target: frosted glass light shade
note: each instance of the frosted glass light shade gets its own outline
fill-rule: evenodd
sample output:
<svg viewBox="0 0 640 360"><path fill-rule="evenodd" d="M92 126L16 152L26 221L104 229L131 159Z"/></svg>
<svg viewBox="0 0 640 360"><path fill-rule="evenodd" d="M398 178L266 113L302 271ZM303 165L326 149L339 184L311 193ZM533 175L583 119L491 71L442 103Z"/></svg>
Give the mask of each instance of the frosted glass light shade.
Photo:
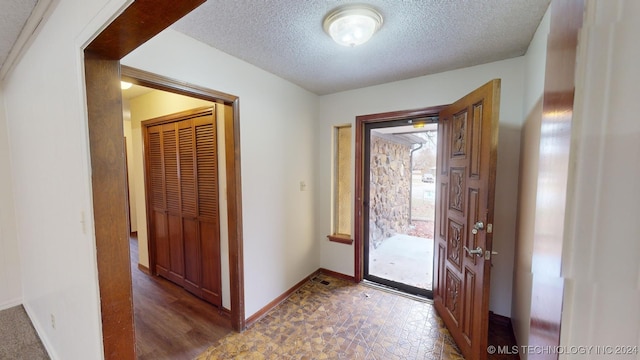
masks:
<svg viewBox="0 0 640 360"><path fill-rule="evenodd" d="M323 26L326 33L330 35L334 41L341 45L353 47L367 42L381 26L383 21L382 17L379 12L369 6L356 5L338 8L326 16L323 22Z"/></svg>

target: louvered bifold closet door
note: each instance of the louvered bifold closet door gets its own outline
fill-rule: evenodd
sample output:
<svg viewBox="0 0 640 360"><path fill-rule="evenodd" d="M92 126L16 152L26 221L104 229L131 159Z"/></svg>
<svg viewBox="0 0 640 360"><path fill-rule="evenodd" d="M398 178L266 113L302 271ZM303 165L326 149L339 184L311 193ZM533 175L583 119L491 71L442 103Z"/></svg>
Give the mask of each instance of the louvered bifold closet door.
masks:
<svg viewBox="0 0 640 360"><path fill-rule="evenodd" d="M183 286L185 261L184 254L184 245L182 231L182 219L180 195L180 172L178 164L178 153L176 123L162 125L163 146L166 198L170 261L170 270L168 274L170 280Z"/></svg>
<svg viewBox="0 0 640 360"><path fill-rule="evenodd" d="M194 125L197 175L198 210L199 237L202 254L200 258L202 266L202 278L201 282L202 296L205 300L215 304L221 305L220 286L220 254L218 196L217 136L215 120L213 115L198 118L193 120Z"/></svg>
<svg viewBox="0 0 640 360"><path fill-rule="evenodd" d="M178 128L179 150L181 182L181 193L182 219L185 260L185 276L184 288L202 298L200 287L202 275L201 260L201 250L197 217L197 209L198 201L196 181L196 158L194 129L192 120L187 120L177 123Z"/></svg>
<svg viewBox="0 0 640 360"><path fill-rule="evenodd" d="M152 251L155 257L155 269L150 269L156 273L164 277L168 277L171 269L169 240L167 222L167 210L165 192L164 157L163 152L162 125L147 127L146 147L149 195L149 236L152 241Z"/></svg>
<svg viewBox="0 0 640 360"><path fill-rule="evenodd" d="M146 154L148 174L150 222L150 246L155 262L155 273L168 279L182 286L187 290L213 304L221 307L221 298L220 293L221 281L218 198L218 177L216 124L213 109L209 108L178 114L148 121L163 121L162 125L146 126Z"/></svg>

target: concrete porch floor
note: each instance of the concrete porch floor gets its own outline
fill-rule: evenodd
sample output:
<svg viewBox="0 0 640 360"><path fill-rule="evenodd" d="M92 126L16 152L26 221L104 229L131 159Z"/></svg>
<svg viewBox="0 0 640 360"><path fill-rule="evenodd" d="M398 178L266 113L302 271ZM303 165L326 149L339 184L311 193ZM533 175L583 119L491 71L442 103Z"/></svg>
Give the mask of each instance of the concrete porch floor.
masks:
<svg viewBox="0 0 640 360"><path fill-rule="evenodd" d="M432 286L433 262L433 239L424 238L402 234L398 234L385 240L375 249L370 249L369 258L369 274L386 279L407 284L416 287L431 290Z"/></svg>

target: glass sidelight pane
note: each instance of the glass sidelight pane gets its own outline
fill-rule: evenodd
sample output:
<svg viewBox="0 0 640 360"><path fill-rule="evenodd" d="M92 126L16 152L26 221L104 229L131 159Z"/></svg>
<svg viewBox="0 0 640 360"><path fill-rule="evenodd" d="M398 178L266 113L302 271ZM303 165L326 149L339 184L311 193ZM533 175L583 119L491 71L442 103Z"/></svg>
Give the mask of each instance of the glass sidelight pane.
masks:
<svg viewBox="0 0 640 360"><path fill-rule="evenodd" d="M351 188L351 125L335 127L335 160L334 183L334 235L350 235L352 226L351 209L351 201L352 197Z"/></svg>

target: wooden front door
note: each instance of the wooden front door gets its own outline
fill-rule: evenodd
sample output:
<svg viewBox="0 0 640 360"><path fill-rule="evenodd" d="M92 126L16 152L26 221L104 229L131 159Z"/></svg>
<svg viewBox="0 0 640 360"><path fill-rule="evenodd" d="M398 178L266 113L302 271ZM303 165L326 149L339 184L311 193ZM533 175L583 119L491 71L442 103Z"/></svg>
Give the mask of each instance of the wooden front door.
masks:
<svg viewBox="0 0 640 360"><path fill-rule="evenodd" d="M500 80L493 80L440 111L438 141L441 146L438 153L436 201L434 301L435 307L466 359L487 359L487 347L492 239L497 151Z"/></svg>
<svg viewBox="0 0 640 360"><path fill-rule="evenodd" d="M168 279L214 305L221 306L220 290L221 286L218 191L217 139L215 113L212 108L193 110L143 122L145 130L145 147L150 255L152 272Z"/></svg>

